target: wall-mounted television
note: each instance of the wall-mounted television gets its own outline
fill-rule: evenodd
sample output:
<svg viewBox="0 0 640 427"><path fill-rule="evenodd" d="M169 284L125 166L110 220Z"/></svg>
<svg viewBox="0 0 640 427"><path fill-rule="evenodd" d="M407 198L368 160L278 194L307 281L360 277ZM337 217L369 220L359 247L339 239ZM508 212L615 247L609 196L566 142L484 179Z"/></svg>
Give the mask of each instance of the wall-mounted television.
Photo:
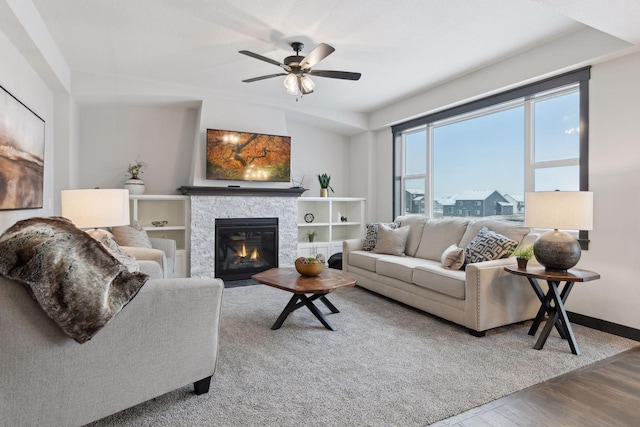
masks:
<svg viewBox="0 0 640 427"><path fill-rule="evenodd" d="M223 130L207 129L206 164L206 179L213 180L257 181L272 182L290 182L290 167L291 137L274 135Z"/></svg>

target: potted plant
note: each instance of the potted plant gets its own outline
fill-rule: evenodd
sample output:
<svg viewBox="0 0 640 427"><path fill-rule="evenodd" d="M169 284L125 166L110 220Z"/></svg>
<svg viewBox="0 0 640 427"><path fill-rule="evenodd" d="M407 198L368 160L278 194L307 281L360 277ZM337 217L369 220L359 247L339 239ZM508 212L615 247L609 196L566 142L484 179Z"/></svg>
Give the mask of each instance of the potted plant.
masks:
<svg viewBox="0 0 640 427"><path fill-rule="evenodd" d="M516 257L518 265L518 269L525 270L528 262L528 260L532 258L534 254L532 245L530 245L525 247L513 249L509 250L509 254Z"/></svg>
<svg viewBox="0 0 640 427"><path fill-rule="evenodd" d="M129 190L129 194L143 194L145 190L145 185L143 181L139 177L144 171L146 164L137 160L134 164L129 164L128 170L127 168L128 179L125 181L124 188Z"/></svg>
<svg viewBox="0 0 640 427"><path fill-rule="evenodd" d="M330 185L331 176L325 173L322 174L317 176L320 184L321 189L320 196L323 197L328 197L328 190L330 189L333 194L334 192L333 188Z"/></svg>
<svg viewBox="0 0 640 427"><path fill-rule="evenodd" d="M309 242L313 242L315 237L317 236L317 232L315 231L310 231L306 233L308 234L307 235Z"/></svg>

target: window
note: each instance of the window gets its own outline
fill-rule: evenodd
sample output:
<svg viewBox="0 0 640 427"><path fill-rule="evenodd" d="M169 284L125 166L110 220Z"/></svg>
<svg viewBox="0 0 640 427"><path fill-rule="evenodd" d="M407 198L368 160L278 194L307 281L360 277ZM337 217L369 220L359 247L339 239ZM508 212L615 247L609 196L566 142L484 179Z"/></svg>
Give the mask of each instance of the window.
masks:
<svg viewBox="0 0 640 427"><path fill-rule="evenodd" d="M452 216L490 216L497 215L514 220L524 220L524 193L530 191L569 190L588 190L588 91L589 67L579 70L394 126L394 215L424 213L433 217ZM581 232L580 239L586 239L586 232Z"/></svg>

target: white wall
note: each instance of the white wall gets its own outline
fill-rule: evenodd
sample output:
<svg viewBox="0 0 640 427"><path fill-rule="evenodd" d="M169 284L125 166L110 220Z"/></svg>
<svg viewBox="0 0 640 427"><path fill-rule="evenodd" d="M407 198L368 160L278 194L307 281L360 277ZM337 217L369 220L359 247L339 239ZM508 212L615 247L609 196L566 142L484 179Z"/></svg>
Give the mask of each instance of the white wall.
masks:
<svg viewBox="0 0 640 427"><path fill-rule="evenodd" d="M575 285L567 305L567 309L589 316L640 329L640 287L638 281L640 270L636 249L640 241L640 136L638 129L640 86L638 79L640 72L640 52L625 57L594 66L590 83L590 158L589 172L590 188L594 193L594 230L590 232L591 243L588 251L583 253L579 266L599 272L602 279L592 282Z"/></svg>
<svg viewBox="0 0 640 427"><path fill-rule="evenodd" d="M2 58L2 66L0 66L0 85L45 120L45 155L43 205L43 209L0 211L0 231L4 231L18 220L34 216L48 216L53 214L54 196L53 186L54 182L53 176L54 158L54 98L52 93L43 81L9 40L4 33L0 31L0 58Z"/></svg>
<svg viewBox="0 0 640 427"><path fill-rule="evenodd" d="M197 128L198 109L184 106L124 106L104 106L84 107L80 109L80 160L78 188L121 188L127 178L126 172L129 164L139 160L148 165L141 179L145 182L146 194L178 194L177 188L183 185L189 185L189 176L191 165L192 148Z"/></svg>

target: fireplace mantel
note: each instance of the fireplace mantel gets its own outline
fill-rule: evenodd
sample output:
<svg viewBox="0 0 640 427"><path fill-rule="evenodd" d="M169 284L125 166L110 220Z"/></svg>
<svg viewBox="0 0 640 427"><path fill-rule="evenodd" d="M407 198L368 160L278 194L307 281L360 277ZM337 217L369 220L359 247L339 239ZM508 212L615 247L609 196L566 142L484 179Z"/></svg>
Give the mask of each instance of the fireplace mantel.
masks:
<svg viewBox="0 0 640 427"><path fill-rule="evenodd" d="M274 197L300 197L306 189L301 187L281 188L269 188L247 187L232 186L224 187L194 186L183 186L178 189L182 194L192 196L251 196Z"/></svg>

